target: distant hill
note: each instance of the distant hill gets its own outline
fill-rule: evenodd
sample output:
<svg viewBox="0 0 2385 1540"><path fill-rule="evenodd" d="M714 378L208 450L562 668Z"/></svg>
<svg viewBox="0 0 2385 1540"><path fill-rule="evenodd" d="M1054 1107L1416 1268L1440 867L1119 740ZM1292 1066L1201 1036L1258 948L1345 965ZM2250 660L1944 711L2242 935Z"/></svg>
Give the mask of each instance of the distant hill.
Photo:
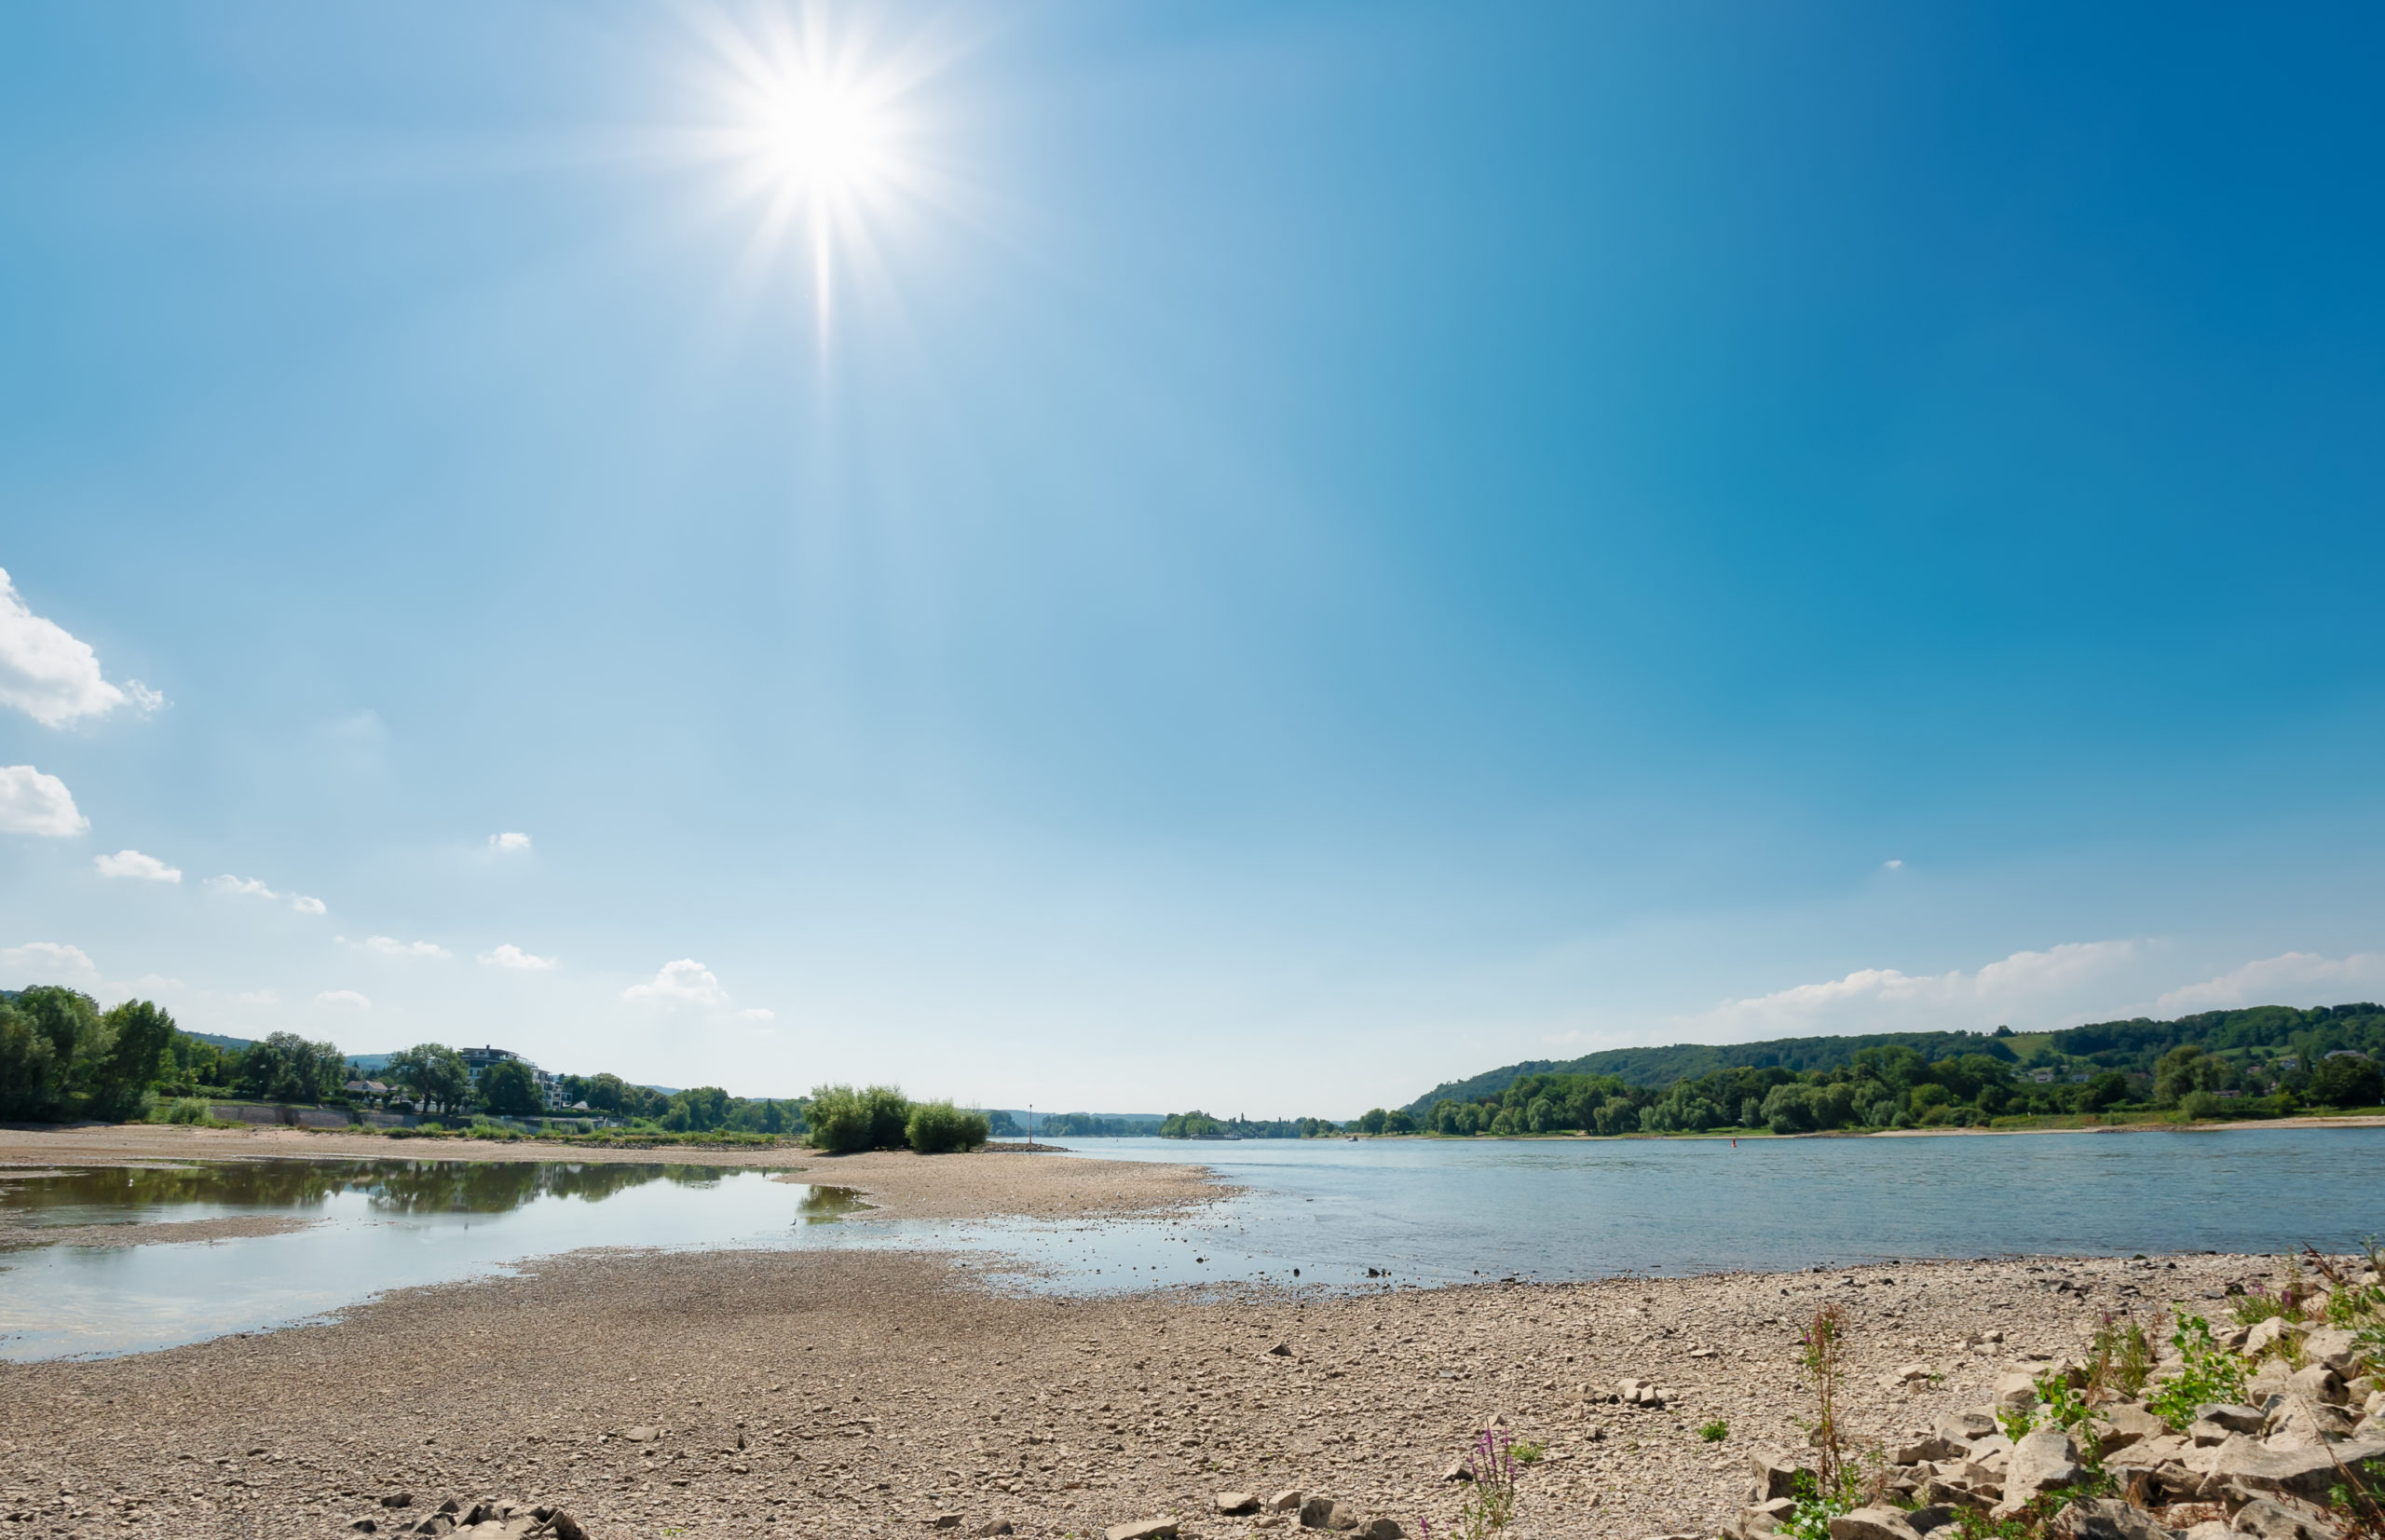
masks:
<svg viewBox="0 0 2385 1540"><path fill-rule="evenodd" d="M250 1047L253 1040L250 1040L203 1032L184 1030L184 1035L224 1050L241 1050Z"/></svg>
<svg viewBox="0 0 2385 1540"><path fill-rule="evenodd" d="M1440 1099L1467 1101L1496 1094L1525 1074L1610 1075L1638 1086L1659 1090L1686 1076L1701 1077L1721 1070L1781 1068L1799 1072L1841 1069L1863 1049L1904 1045L1930 1061L1980 1053L2017 1062L2065 1062L2148 1073L2157 1058L2173 1048L2191 1044L2215 1052L2298 1045L2317 1054L2343 1047L2377 1053L2385 1043L2385 1008L2370 1002L2306 1009L2273 1005L2202 1013L2164 1022L2143 1018L2091 1024L2043 1033L1917 1032L1796 1038L1723 1045L1691 1044L1605 1050L1568 1060L1524 1061L1435 1087L1407 1106L1411 1114L1423 1114Z"/></svg>

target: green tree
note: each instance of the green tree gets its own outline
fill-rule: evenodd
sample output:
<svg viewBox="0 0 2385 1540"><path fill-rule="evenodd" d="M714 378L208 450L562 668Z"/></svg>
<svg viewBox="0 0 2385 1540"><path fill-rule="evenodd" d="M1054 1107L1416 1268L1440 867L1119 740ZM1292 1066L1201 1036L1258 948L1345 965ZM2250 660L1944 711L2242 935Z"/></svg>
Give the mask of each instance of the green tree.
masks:
<svg viewBox="0 0 2385 1540"><path fill-rule="evenodd" d="M13 1002L0 1001L0 1117L45 1122L75 1118L125 1119L139 1112L160 1071L175 1031L170 1016L149 1002L127 1002L102 1015L89 996L60 987L38 987L25 990Z"/></svg>
<svg viewBox="0 0 2385 1540"><path fill-rule="evenodd" d="M484 1071L477 1089L481 1104L488 1111L500 1115L533 1116L544 1111L543 1094L533 1070L528 1065L515 1058L497 1062Z"/></svg>
<svg viewBox="0 0 2385 1540"><path fill-rule="evenodd" d="M2372 1106L2385 1099L2385 1074L2373 1060L2347 1054L2335 1057L2324 1057L2311 1067L2309 1083L2309 1096L2313 1101L2340 1109Z"/></svg>
<svg viewBox="0 0 2385 1540"><path fill-rule="evenodd" d="M1415 1119L1406 1110L1394 1110L1386 1114L1383 1131L1387 1134L1413 1134L1416 1130Z"/></svg>
<svg viewBox="0 0 2385 1540"><path fill-rule="evenodd" d="M859 1090L845 1084L815 1086L809 1106L810 1141L816 1147L835 1152L846 1152L877 1148L901 1148L906 1141L911 1106L896 1087L879 1085Z"/></svg>
<svg viewBox="0 0 2385 1540"><path fill-rule="evenodd" d="M1389 1114L1382 1107L1369 1111L1361 1115L1356 1123L1358 1130L1369 1135L1378 1135L1383 1132Z"/></svg>
<svg viewBox="0 0 2385 1540"><path fill-rule="evenodd" d="M462 1109L472 1089L470 1071L457 1050L440 1043L420 1043L393 1055L386 1071L391 1081L406 1088L421 1111L452 1113Z"/></svg>
<svg viewBox="0 0 2385 1540"><path fill-rule="evenodd" d="M906 1124L906 1137L910 1147L922 1155L978 1149L986 1143L990 1135L989 1121L983 1112L960 1110L949 1099L914 1104Z"/></svg>
<svg viewBox="0 0 2385 1540"><path fill-rule="evenodd" d="M282 1102L311 1103L319 1100L341 1083L346 1060L335 1044L326 1042L310 1042L293 1032L276 1032L241 1052L237 1072L238 1088L253 1097Z"/></svg>
<svg viewBox="0 0 2385 1540"><path fill-rule="evenodd" d="M171 1016L149 1001L127 1001L109 1010L102 1019L105 1043L93 1058L94 1069L86 1094L85 1115L114 1120L129 1119L141 1111L153 1085L165 1071L170 1044L177 1033Z"/></svg>

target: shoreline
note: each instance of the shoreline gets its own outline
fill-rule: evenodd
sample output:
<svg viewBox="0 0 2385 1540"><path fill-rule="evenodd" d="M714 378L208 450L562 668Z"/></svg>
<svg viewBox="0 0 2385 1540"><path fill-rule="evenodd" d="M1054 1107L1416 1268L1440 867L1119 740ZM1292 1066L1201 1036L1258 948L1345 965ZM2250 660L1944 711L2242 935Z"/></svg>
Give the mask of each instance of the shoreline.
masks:
<svg viewBox="0 0 2385 1540"><path fill-rule="evenodd" d="M1766 1129L1601 1135L1572 1131L1540 1134L1445 1136L1428 1133L1334 1135L1329 1138L1364 1141L1396 1140L1457 1144L1479 1142L1608 1142L1745 1139L1752 1140L1843 1139L1879 1138L1991 1137L2064 1134L2197 1133L2300 1127L2354 1128L2385 1126L2385 1114L2356 1114L2179 1123L2146 1121L2133 1123L2022 1128L1936 1127L1817 1130L1781 1136ZM1223 1142L1220 1140L1187 1140L1188 1145Z"/></svg>

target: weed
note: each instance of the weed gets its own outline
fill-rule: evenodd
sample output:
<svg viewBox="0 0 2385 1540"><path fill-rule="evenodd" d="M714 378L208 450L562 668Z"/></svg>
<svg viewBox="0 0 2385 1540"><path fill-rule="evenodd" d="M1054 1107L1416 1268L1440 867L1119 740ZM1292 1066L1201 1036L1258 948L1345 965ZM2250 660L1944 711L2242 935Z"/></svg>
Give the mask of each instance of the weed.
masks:
<svg viewBox="0 0 2385 1540"><path fill-rule="evenodd" d="M1698 1430L1698 1435L1702 1440L1710 1443L1720 1443L1728 1438L1728 1427L1726 1422L1721 1419L1716 1419L1702 1425Z"/></svg>
<svg viewBox="0 0 2385 1540"><path fill-rule="evenodd" d="M2244 1397L2244 1375L2242 1361L2215 1342L2207 1320L2200 1315L2181 1315L2170 1340L2182 1360L2177 1375L2160 1383L2146 1405L2174 1429L2184 1430L2193 1422L2197 1406L2209 1402L2239 1402Z"/></svg>
<svg viewBox="0 0 2385 1540"><path fill-rule="evenodd" d="M2090 1400L2096 1404L2114 1399L2134 1399L2142 1394L2158 1359L2152 1337L2144 1325L2106 1313L2097 1328L2092 1340L2087 1391ZM2158 1332L2160 1325L2157 1314L2152 1331Z"/></svg>
<svg viewBox="0 0 2385 1540"><path fill-rule="evenodd" d="M1512 1453L1517 1465L1530 1466L1538 1463L1546 1456L1547 1449L1545 1443L1521 1441L1512 1445Z"/></svg>
<svg viewBox="0 0 2385 1540"><path fill-rule="evenodd" d="M1815 1391L1818 1416L1810 1430L1817 1453L1817 1479L1819 1492L1835 1493L1841 1485L1845 1460L1843 1433L1837 1413L1846 1371L1845 1354L1846 1317L1843 1309L1834 1302L1817 1307L1801 1335L1799 1363Z"/></svg>
<svg viewBox="0 0 2385 1540"><path fill-rule="evenodd" d="M1513 1518L1519 1465L1511 1438L1506 1433L1485 1429L1479 1434L1467 1455L1466 1467L1471 1479L1452 1540L1487 1540L1502 1532ZM1426 1540L1431 1540L1428 1525L1424 1530Z"/></svg>

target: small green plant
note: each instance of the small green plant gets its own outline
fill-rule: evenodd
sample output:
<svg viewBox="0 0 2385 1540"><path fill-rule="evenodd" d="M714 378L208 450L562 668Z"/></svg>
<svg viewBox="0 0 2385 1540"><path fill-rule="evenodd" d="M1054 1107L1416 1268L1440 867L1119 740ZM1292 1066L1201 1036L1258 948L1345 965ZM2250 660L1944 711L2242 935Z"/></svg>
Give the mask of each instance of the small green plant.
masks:
<svg viewBox="0 0 2385 1540"><path fill-rule="evenodd" d="M1491 1540L1504 1530L1513 1518L1519 1470L1513 1441L1507 1434L1487 1429L1479 1433L1465 1463L1471 1481L1451 1540ZM1422 1540L1434 1540L1430 1520L1421 1520Z"/></svg>
<svg viewBox="0 0 2385 1540"><path fill-rule="evenodd" d="M1818 1417L1809 1429L1817 1455L1816 1479L1819 1493L1836 1493L1841 1486L1845 1465L1844 1436L1838 1420L1838 1408L1845 1374L1845 1313L1834 1302L1817 1308L1801 1334L1799 1363L1815 1394Z"/></svg>
<svg viewBox="0 0 2385 1540"><path fill-rule="evenodd" d="M2244 1395L2244 1374L2242 1361L2215 1342L2207 1320L2200 1315L2182 1315L2170 1340L2182 1360L2177 1375L2159 1384L2146 1405L2173 1427L2184 1431L2194 1420L2196 1407L2206 1402L2240 1402Z"/></svg>
<svg viewBox="0 0 2385 1540"><path fill-rule="evenodd" d="M1725 1420L1716 1419L1702 1425L1698 1430L1698 1435L1701 1439L1710 1443L1720 1443L1728 1438L1728 1427Z"/></svg>
<svg viewBox="0 0 2385 1540"><path fill-rule="evenodd" d="M2158 1359L2151 1336L2143 1325L2133 1320L2124 1320L2107 1313L2097 1326L2091 1348L2088 1392L2091 1400L2098 1403L2114 1399L2133 1399L2141 1396ZM2158 1315L2154 1330L2159 1330Z"/></svg>
<svg viewBox="0 0 2385 1540"><path fill-rule="evenodd" d="M1517 1465L1523 1466L1534 1465L1547 1456L1547 1449L1545 1443L1527 1441L1520 1441L1513 1444L1511 1452Z"/></svg>

